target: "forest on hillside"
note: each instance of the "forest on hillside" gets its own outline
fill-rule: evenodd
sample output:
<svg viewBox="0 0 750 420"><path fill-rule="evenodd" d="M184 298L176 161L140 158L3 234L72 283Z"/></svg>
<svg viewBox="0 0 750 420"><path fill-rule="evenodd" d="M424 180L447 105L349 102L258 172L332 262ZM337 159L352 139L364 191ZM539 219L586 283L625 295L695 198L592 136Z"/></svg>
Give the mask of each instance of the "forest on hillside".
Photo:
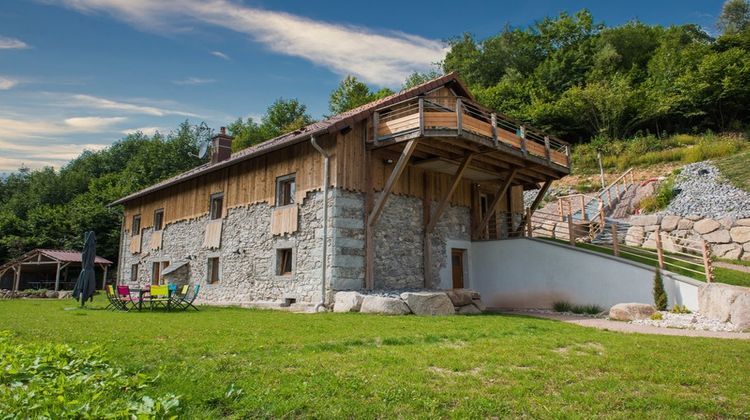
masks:
<svg viewBox="0 0 750 420"><path fill-rule="evenodd" d="M618 26L605 26L587 11L545 18L527 27L504 27L495 35L481 40L467 33L452 40L446 58L429 73L413 73L403 84L404 89L446 72L458 71L480 103L576 143L600 145L649 135L657 140L675 133L744 132L750 123L750 7L746 0L728 0L718 22L719 36L713 36L697 25L659 26L634 21ZM99 255L116 260L122 208L105 206L114 200L202 163L196 156L198 139L205 136L205 129L186 121L169 134L131 134L98 152L86 151L60 169L20 170L0 180L0 263L34 248L80 248L84 230L97 232ZM279 99L269 106L261 120L239 119L227 125L234 139L233 150L237 151L313 122L305 105L296 99ZM372 87L348 75L329 97L330 116L392 93L390 89Z"/></svg>

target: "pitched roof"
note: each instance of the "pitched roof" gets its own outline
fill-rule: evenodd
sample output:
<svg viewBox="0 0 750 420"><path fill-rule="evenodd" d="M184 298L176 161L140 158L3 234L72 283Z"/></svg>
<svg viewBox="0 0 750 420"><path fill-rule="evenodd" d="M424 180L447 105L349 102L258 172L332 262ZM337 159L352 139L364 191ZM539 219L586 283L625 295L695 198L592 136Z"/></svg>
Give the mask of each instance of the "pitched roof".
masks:
<svg viewBox="0 0 750 420"><path fill-rule="evenodd" d="M82 263L82 256L81 252L70 250L38 249L35 249L26 253L21 256L9 261L4 264L0 265L0 272L18 263L27 262L28 259L40 254L50 259L64 263ZM111 265L113 262L99 256L95 256L95 264Z"/></svg>
<svg viewBox="0 0 750 420"><path fill-rule="evenodd" d="M230 158L214 164L206 163L117 200L109 205L115 205L124 203L179 183L235 164L308 139L310 136L336 132L368 117L378 108L399 102L428 92L445 85L450 84L458 90L457 94L473 100L473 96L459 78L457 73L453 72L424 83L363 105L353 109L310 124L302 128L282 135L232 154Z"/></svg>

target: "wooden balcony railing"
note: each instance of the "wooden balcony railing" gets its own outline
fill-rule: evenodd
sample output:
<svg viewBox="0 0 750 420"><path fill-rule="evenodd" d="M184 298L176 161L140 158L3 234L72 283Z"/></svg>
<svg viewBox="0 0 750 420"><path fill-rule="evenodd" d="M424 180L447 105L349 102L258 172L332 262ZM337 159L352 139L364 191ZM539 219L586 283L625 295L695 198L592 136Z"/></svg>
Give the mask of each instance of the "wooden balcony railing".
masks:
<svg viewBox="0 0 750 420"><path fill-rule="evenodd" d="M544 159L548 163L570 168L570 145L563 141L526 127L522 124L505 116L491 112L478 105L457 97L417 97L375 111L373 122L374 141L380 141L411 134L420 135L433 135L439 133L451 132L460 137L466 132L491 140L497 147L501 144L520 151L525 156L531 155Z"/></svg>

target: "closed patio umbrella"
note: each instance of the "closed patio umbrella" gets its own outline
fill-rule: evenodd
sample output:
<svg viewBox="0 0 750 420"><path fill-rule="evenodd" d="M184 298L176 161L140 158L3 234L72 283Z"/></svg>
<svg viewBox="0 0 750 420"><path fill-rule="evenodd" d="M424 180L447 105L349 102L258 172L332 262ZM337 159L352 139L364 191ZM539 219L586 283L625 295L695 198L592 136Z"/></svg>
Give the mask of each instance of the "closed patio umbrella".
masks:
<svg viewBox="0 0 750 420"><path fill-rule="evenodd" d="M81 306L84 306L85 301L89 299L93 300L93 296L96 287L95 276L96 240L93 230L85 233L84 247L82 253L82 269L73 291L73 296L76 300L81 302Z"/></svg>

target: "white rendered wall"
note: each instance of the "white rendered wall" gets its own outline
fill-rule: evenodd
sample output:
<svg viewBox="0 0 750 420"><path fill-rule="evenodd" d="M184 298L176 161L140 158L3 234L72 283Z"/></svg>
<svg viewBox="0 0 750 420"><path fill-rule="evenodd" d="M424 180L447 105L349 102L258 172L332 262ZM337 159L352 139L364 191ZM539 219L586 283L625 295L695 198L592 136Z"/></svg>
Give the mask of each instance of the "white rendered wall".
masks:
<svg viewBox="0 0 750 420"><path fill-rule="evenodd" d="M652 292L654 272L653 268L585 250L539 240L518 239L514 240L473 242L469 255L470 264L471 288L481 293L483 302L491 308L550 308L555 301L564 300L574 304L596 304L606 309L617 303L632 302L653 303ZM670 307L675 304L685 305L692 311L698 310L697 292L700 282L670 273L662 273Z"/></svg>

